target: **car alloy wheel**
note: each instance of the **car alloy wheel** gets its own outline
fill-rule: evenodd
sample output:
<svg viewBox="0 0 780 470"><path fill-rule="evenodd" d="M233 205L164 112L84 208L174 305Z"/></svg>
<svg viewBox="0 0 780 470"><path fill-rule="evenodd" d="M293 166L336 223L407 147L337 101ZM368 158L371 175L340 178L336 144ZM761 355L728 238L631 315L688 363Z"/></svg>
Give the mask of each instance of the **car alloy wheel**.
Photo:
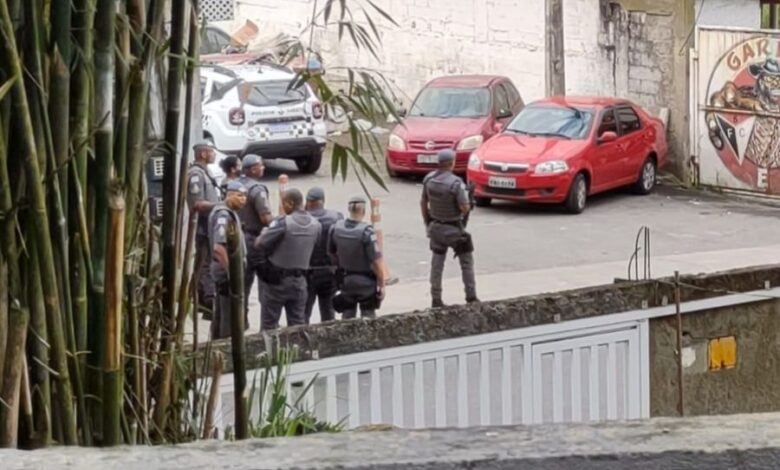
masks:
<svg viewBox="0 0 780 470"><path fill-rule="evenodd" d="M586 204L587 196L587 187L584 180L582 179L578 181L576 189L576 197L577 209L584 210Z"/></svg>
<svg viewBox="0 0 780 470"><path fill-rule="evenodd" d="M586 176L581 173L576 175L571 184L565 203L566 210L570 213L574 214L578 214L583 212L587 203L588 188Z"/></svg>
<svg viewBox="0 0 780 470"><path fill-rule="evenodd" d="M642 186L644 191L648 192L652 189L655 184L656 178L656 171L655 166L652 160L648 160L645 164L642 171Z"/></svg>

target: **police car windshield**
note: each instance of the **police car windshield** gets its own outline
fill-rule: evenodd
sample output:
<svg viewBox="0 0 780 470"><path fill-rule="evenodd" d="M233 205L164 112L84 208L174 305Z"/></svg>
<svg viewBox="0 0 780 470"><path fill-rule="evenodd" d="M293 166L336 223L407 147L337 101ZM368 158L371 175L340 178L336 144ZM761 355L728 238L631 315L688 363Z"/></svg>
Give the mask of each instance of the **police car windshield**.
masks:
<svg viewBox="0 0 780 470"><path fill-rule="evenodd" d="M490 108L490 95L487 88L449 88L431 87L423 90L411 108L410 116L448 118L475 118L487 116Z"/></svg>
<svg viewBox="0 0 780 470"><path fill-rule="evenodd" d="M593 114L591 110L556 106L528 106L504 129L508 132L520 133L533 136L558 137L566 139L584 139L588 134L591 125Z"/></svg>
<svg viewBox="0 0 780 470"><path fill-rule="evenodd" d="M290 89L291 82L287 80L279 80L277 81L269 81L249 83L241 85L248 88L248 92L246 102L251 105L258 106L272 106L284 104L297 103L305 100L307 96L307 92L305 86Z"/></svg>

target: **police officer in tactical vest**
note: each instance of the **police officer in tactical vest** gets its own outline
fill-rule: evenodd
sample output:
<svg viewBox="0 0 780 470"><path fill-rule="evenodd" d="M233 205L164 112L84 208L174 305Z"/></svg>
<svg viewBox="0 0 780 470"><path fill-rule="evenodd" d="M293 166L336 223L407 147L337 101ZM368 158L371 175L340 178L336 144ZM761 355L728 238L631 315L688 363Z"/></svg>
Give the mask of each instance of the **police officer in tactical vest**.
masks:
<svg viewBox="0 0 780 470"><path fill-rule="evenodd" d="M375 312L380 306L385 294L385 281L381 264L382 255L378 248L376 235L372 226L363 222L366 212L366 199L360 195L350 199L348 205L349 212L348 219L337 221L330 231L328 239L329 251L339 268L339 284L340 291L335 297L333 303L336 310L343 313L343 319L356 318L359 304L362 317L375 317Z"/></svg>
<svg viewBox="0 0 780 470"><path fill-rule="evenodd" d="M225 201L217 204L210 213L208 224L209 241L211 249L211 260L210 271L215 282L217 295L214 308L214 314L211 325L211 331L212 339L226 338L231 335L230 318L229 255L227 248L227 229L230 222L235 222L240 238L239 247L242 252L242 259L245 259L245 242L238 213L246 203L246 189L237 179L227 183Z"/></svg>
<svg viewBox="0 0 780 470"><path fill-rule="evenodd" d="M268 188L260 182L264 174L264 163L259 155L249 154L243 157L242 166L243 176L237 180L243 184L247 192L247 203L239 212L246 240L247 252L247 267L245 275L245 299L246 309L245 324L249 325L248 314L248 300L256 277L260 280L263 257L261 252L254 247L255 239L260 236L261 231L270 224L272 218ZM262 300L262 292L258 288L258 300Z"/></svg>
<svg viewBox="0 0 780 470"><path fill-rule="evenodd" d="M265 330L277 329L283 308L286 313L288 326L305 324L305 309L308 293L306 275L309 269L312 253L321 233L321 224L303 209L303 194L298 189L288 189L282 196L283 209L285 214L273 220L270 224L255 241L255 248L262 250L265 262L262 269L263 291L261 310L261 327Z"/></svg>
<svg viewBox="0 0 780 470"><path fill-rule="evenodd" d="M215 295L214 288L214 282L208 269L211 249L209 242L208 224L209 216L214 206L219 202L218 186L207 166L215 161L216 153L213 145L209 142L199 142L194 147L194 162L188 170L188 190L187 201L190 212L197 214L196 250L195 275L198 280L198 293L199 303L204 310L204 318L209 319Z"/></svg>
<svg viewBox="0 0 780 470"><path fill-rule="evenodd" d="M324 208L325 192L321 187L313 187L308 191L306 199L306 211L319 221L322 227L322 231L314 250L310 263L311 267L308 278L308 295L305 312L307 325L309 323L315 302L318 300L321 322L335 320L335 314L332 303L336 290L335 267L328 252L327 243L328 235L331 228L337 221L345 219L342 213Z"/></svg>
<svg viewBox="0 0 780 470"><path fill-rule="evenodd" d="M474 270L473 243L470 235L465 229L468 214L472 209L465 183L452 172L455 162L455 153L448 149L438 153L438 170L431 172L424 178L421 205L422 216L427 229L432 257L430 278L432 302L432 308L443 307L442 294L442 275L448 248L452 248L459 260L465 289L467 303L478 302Z"/></svg>

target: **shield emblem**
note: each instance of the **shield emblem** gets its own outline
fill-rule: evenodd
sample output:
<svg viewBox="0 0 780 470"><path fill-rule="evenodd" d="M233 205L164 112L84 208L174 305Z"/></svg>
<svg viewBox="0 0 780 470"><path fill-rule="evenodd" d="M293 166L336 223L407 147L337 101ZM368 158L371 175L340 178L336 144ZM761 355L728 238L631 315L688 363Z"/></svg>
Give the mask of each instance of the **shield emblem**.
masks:
<svg viewBox="0 0 780 470"><path fill-rule="evenodd" d="M435 147L435 142L433 141L429 141L425 143L425 149L428 150L433 150Z"/></svg>
<svg viewBox="0 0 780 470"><path fill-rule="evenodd" d="M510 167L506 164L502 164L501 168L502 172L507 172L509 168Z"/></svg>

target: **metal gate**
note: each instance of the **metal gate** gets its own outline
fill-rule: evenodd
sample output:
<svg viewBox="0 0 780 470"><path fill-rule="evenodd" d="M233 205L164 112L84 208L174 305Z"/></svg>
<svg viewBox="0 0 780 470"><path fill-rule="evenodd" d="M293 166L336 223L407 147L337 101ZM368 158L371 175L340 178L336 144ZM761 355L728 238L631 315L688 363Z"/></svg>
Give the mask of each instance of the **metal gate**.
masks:
<svg viewBox="0 0 780 470"><path fill-rule="evenodd" d="M314 379L314 384L306 397L306 406L319 418L332 423L343 421L349 429L371 424L391 424L403 428L432 428L635 419L649 417L648 320L616 321L611 315L601 317L413 345L292 364L289 372L288 385L291 397L296 398L305 384ZM217 427L233 421L233 375L223 375ZM251 378L258 375L253 371L247 374Z"/></svg>
<svg viewBox="0 0 780 470"><path fill-rule="evenodd" d="M696 176L700 184L725 188L780 195L780 62L780 32L745 29L698 27L696 33L695 47L691 54L691 114L690 145L698 171Z"/></svg>

